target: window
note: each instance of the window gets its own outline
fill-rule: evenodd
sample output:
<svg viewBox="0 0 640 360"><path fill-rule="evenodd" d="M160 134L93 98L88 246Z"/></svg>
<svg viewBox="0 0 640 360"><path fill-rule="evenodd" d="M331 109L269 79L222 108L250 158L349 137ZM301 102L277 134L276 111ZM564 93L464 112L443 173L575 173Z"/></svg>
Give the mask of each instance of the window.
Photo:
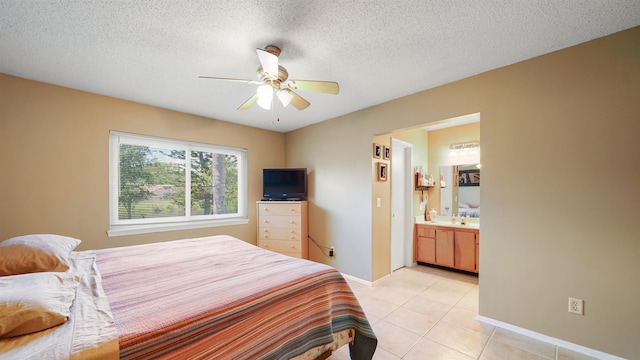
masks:
<svg viewBox="0 0 640 360"><path fill-rule="evenodd" d="M111 131L110 136L110 225L109 236L127 235L141 233L248 223L247 212L246 150L205 144L201 144L115 132Z"/></svg>

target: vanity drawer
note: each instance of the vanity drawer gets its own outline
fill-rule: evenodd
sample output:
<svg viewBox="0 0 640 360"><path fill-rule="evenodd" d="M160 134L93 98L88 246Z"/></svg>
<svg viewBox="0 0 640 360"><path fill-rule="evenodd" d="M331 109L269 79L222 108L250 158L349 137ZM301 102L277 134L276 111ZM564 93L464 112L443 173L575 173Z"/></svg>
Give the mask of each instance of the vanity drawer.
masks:
<svg viewBox="0 0 640 360"><path fill-rule="evenodd" d="M420 237L424 237L435 238L436 236L436 230L435 228L421 225L417 225L417 235Z"/></svg>

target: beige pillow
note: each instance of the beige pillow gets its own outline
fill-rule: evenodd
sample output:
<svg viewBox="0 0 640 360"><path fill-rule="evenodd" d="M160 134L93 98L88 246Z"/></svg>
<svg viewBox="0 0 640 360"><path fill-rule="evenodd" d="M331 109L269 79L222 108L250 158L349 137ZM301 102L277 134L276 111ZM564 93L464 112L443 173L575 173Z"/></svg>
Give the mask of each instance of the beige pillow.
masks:
<svg viewBox="0 0 640 360"><path fill-rule="evenodd" d="M4 276L31 273L36 272L57 272L69 270L69 254L80 244L80 240L64 236L47 234L35 234L16 237L0 242L0 276Z"/></svg>
<svg viewBox="0 0 640 360"><path fill-rule="evenodd" d="M70 308L74 300L79 280L77 276L68 273L50 272L39 273L0 277L0 338L7 337L13 337L41 331L65 323L70 315Z"/></svg>

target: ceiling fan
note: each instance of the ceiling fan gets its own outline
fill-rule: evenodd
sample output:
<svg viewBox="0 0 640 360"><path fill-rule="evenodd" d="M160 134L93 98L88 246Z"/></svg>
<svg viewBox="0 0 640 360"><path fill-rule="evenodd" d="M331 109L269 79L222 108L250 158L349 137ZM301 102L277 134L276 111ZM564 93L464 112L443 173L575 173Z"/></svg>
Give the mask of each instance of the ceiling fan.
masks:
<svg viewBox="0 0 640 360"><path fill-rule="evenodd" d="M239 106L238 110L247 110L256 103L264 109L270 109L275 95L285 108L291 104L299 110L307 108L310 104L307 100L297 94L294 90L311 91L330 94L339 94L339 87L338 82L310 80L298 80L288 79L288 71L282 66L278 64L278 58L281 52L280 48L274 45L269 45L264 49L256 49L261 66L256 70L259 81L243 79L228 78L208 76L199 76L199 78L211 79L246 83L253 84L260 84L255 94L241 105Z"/></svg>

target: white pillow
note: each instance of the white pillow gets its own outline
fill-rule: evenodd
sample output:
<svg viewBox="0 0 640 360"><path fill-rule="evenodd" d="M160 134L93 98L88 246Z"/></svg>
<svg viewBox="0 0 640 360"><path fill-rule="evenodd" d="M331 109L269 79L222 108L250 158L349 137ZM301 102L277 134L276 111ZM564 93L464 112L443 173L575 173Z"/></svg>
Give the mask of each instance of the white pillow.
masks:
<svg viewBox="0 0 640 360"><path fill-rule="evenodd" d="M80 240L64 236L47 234L36 234L16 237L0 242L0 276L4 276L31 273L36 272L56 272L68 270L70 263L68 258L70 253L80 244Z"/></svg>
<svg viewBox="0 0 640 360"><path fill-rule="evenodd" d="M0 277L0 338L7 337L13 337L41 331L65 323L70 315L70 308L74 300L79 280L77 276L69 273L53 272L42 272L38 273Z"/></svg>

